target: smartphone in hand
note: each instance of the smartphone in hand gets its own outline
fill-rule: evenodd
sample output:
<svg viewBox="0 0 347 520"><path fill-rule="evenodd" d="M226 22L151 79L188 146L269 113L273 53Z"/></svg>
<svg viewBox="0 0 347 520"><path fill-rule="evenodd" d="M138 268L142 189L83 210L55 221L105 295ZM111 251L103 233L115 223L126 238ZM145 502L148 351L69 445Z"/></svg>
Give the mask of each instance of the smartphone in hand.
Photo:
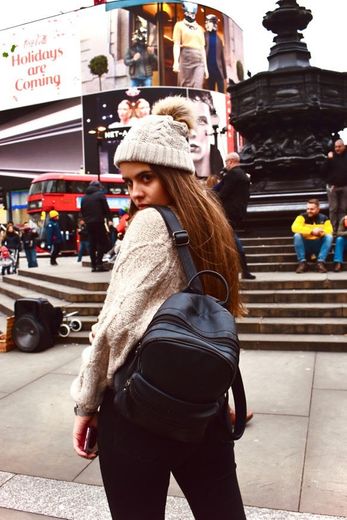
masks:
<svg viewBox="0 0 347 520"><path fill-rule="evenodd" d="M97 431L95 427L91 426L90 425L87 429L83 450L88 454L97 452Z"/></svg>

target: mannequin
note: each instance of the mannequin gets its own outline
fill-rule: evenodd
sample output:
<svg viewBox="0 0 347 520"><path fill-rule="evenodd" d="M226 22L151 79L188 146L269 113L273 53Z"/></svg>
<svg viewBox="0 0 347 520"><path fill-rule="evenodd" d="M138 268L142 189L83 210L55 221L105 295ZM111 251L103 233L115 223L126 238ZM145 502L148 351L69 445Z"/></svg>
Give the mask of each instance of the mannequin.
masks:
<svg viewBox="0 0 347 520"><path fill-rule="evenodd" d="M206 49L207 65L209 77L208 78L208 89L214 91L216 86L218 92L224 93L225 89L225 80L227 76L224 54L224 47L221 38L217 35L218 23L218 19L216 15L211 14L206 16L205 26L206 30L205 35Z"/></svg>
<svg viewBox="0 0 347 520"><path fill-rule="evenodd" d="M204 30L195 20L198 7L197 4L190 2L183 2L184 14L184 19L175 23L173 34L174 47L173 52L174 56L173 71L178 73L178 86L198 88L199 89L203 88L204 78L208 79L208 74L205 50L205 45Z"/></svg>

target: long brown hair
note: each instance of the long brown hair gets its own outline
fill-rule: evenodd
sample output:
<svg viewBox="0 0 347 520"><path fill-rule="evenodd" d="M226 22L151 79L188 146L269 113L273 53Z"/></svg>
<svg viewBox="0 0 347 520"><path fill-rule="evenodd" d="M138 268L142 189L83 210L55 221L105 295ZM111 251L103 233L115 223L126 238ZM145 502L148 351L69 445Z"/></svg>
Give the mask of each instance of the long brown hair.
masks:
<svg viewBox="0 0 347 520"><path fill-rule="evenodd" d="M236 317L246 314L239 295L239 258L231 228L218 201L210 194L206 192L195 177L184 171L156 165L150 165L151 170L159 176L171 200L176 213L182 225L187 231L189 235L191 252L198 271L208 269L217 271L225 277L230 289L230 296L228 304L229 309ZM219 299L225 299L225 290L222 284L212 276L204 276L202 281L206 292ZM131 209L131 214L135 214L136 210L132 202Z"/></svg>

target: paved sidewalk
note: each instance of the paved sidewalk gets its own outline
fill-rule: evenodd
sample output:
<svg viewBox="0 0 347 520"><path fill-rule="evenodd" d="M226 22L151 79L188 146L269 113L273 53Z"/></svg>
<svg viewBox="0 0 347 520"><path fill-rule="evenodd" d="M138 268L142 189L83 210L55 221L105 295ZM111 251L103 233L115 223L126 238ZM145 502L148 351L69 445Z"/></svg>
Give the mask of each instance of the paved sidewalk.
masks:
<svg viewBox="0 0 347 520"><path fill-rule="evenodd" d="M240 485L249 520L329 520L347 517L347 420L347 353L268 351L242 351L241 364L250 408L256 413L242 439L235 444ZM78 370L82 345L58 345L42 353L25 354L16 350L0 354L0 520L64 519L69 520L110 520L104 495L97 460L90 463L75 456L71 446L72 402L69 396L69 387ZM174 480L170 487L166 519L185 520L192 519L188 506ZM4 317L0 315L0 329L4 329Z"/></svg>

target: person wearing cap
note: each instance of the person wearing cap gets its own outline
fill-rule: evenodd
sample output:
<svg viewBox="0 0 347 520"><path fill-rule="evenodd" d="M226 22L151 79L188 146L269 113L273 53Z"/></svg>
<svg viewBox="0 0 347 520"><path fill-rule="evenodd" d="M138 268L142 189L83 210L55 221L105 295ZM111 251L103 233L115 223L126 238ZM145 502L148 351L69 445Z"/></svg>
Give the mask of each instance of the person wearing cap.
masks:
<svg viewBox="0 0 347 520"><path fill-rule="evenodd" d="M105 196L103 192L102 184L98 181L91 181L81 202L81 212L87 228L89 238L91 266L92 272L108 270L103 267L103 257L110 247L108 236L105 225L105 221L112 220L112 216Z"/></svg>
<svg viewBox="0 0 347 520"><path fill-rule="evenodd" d="M61 229L59 223L59 213L55 210L51 210L49 213L49 220L46 227L46 244L50 252L50 265L58 265L56 260L60 252L63 241L63 237Z"/></svg>
<svg viewBox="0 0 347 520"><path fill-rule="evenodd" d="M211 14L206 16L205 21L205 26L206 30L205 35L205 40L207 63L208 72L207 87L209 90L214 91L216 87L218 92L224 93L225 89L225 81L227 74L224 53L224 46L222 41L217 32L218 28L218 16Z"/></svg>
<svg viewBox="0 0 347 520"><path fill-rule="evenodd" d="M195 169L188 142L188 134L195 124L193 103L187 99L177 96L163 99L155 104L151 114L132 127L116 150L115 162L128 186L131 201L130 212L131 219L115 262L104 305L90 335L91 345L83 352L81 369L71 388L71 394L76 403L73 436L74 450L82 457L92 460L97 454L85 451L84 443L88 426L97 428L100 467L112 518L150 520L164 518L166 498L171 470L184 493L196 519L209 518L246 520L236 474L233 445L226 432L229 419L228 410L221 410L220 420L212 423L210 432L201 443L193 444L165 439L133 424L115 410L113 403L114 396L113 377L139 342L154 314L168 297L186 287L186 280L178 254L161 215L151 205L170 206L189 235L191 250L198 271L216 268L225 278L231 290L228 308L237 317L244 313L239 294L238 255L229 225L218 202L206 192L195 176ZM205 291L219 299L224 298L224 288L212 277L206 277Z"/></svg>
<svg viewBox="0 0 347 520"><path fill-rule="evenodd" d="M148 87L152 86L153 71L157 69L158 61L153 47L147 45L147 32L143 27L134 31L131 41L130 47L128 48L124 57L124 64L129 67L130 87Z"/></svg>

